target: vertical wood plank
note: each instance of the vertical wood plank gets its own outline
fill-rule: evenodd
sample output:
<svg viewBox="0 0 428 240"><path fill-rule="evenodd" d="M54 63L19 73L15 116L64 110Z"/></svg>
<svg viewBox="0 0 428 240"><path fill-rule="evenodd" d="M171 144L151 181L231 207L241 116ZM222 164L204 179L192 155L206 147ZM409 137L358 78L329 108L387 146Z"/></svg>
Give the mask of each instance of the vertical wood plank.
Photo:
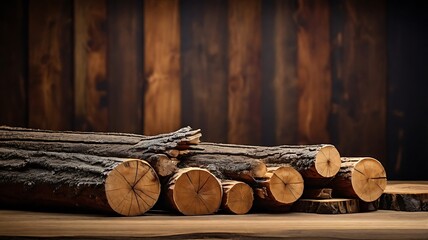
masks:
<svg viewBox="0 0 428 240"><path fill-rule="evenodd" d="M263 144L271 145L280 144L295 144L297 141L298 117L298 107L297 54L297 28L294 16L297 10L297 0L274 0L272 1L263 1L263 16L262 63L262 72L263 86L262 99L263 105L262 109L263 139Z"/></svg>
<svg viewBox="0 0 428 240"><path fill-rule="evenodd" d="M4 1L0 10L0 33L2 37L0 39L0 74L1 78L0 85L0 125L5 125L26 127L27 123L27 89L26 58L27 50L26 17L24 13L24 2L20 0L16 1Z"/></svg>
<svg viewBox="0 0 428 240"><path fill-rule="evenodd" d="M229 66L228 89L228 141L232 143L251 144L259 144L261 141L261 69L260 61L261 55L261 2L258 0L231 0L229 3Z"/></svg>
<svg viewBox="0 0 428 240"><path fill-rule="evenodd" d="M183 125L189 125L195 128L202 128L204 141L227 142L227 40L227 1L208 0L210 1L186 0L181 2L181 47L182 55L181 59L182 81L182 119Z"/></svg>
<svg viewBox="0 0 428 240"><path fill-rule="evenodd" d="M428 38L428 33L425 29L428 19L426 12L428 8L428 1L407 2L392 0L387 2L388 79L388 85L387 100L388 104L387 115L388 124L387 133L388 158L387 167L388 179L427 180L428 162L425 155L428 148L428 99L427 95L428 83L428 71L426 60L428 53L428 46L426 42Z"/></svg>
<svg viewBox="0 0 428 240"><path fill-rule="evenodd" d="M41 1L29 1L29 126L35 128L40 128L58 130L71 130L73 125L73 103L72 64L72 47L71 43L72 39L72 6L71 1L39 0Z"/></svg>
<svg viewBox="0 0 428 240"><path fill-rule="evenodd" d="M329 27L329 2L326 0L300 0L297 13L298 29L297 37L298 45L298 85L300 90L300 94L298 104L298 138L300 143L312 143L329 142L328 121L330 112L332 89L330 56Z"/></svg>
<svg viewBox="0 0 428 240"><path fill-rule="evenodd" d="M386 67L386 1L361 1L351 0L334 2L333 14L335 17L332 21L332 38L334 46L333 70L334 92L332 116L332 123L333 141L344 156L372 156L377 158L386 165L386 87L386 80L387 76Z"/></svg>
<svg viewBox="0 0 428 240"><path fill-rule="evenodd" d="M107 78L106 74L107 56L107 31L106 27L107 23L107 8L105 0L74 0L74 75L75 97L75 129L85 131L108 131L107 92Z"/></svg>
<svg viewBox="0 0 428 240"><path fill-rule="evenodd" d="M152 0L144 0L144 64L145 92L144 129L144 133L148 135L158 134L175 130L179 128L181 123L181 99L180 76L180 36L179 9L178 0L166 0L162 1Z"/></svg>
<svg viewBox="0 0 428 240"><path fill-rule="evenodd" d="M136 0L128 0L118 1L110 0L108 3L107 13L108 17L108 58L107 62L108 96L108 102L109 130L114 131L142 133L143 119L142 120L143 106L143 60L142 15L143 11L141 2Z"/></svg>

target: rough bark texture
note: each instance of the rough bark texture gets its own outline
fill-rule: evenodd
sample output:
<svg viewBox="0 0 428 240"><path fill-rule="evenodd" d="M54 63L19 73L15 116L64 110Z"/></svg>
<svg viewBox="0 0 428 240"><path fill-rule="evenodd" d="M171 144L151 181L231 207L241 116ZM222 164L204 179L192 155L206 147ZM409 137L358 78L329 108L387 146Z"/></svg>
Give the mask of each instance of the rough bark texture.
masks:
<svg viewBox="0 0 428 240"><path fill-rule="evenodd" d="M338 214L351 213L355 213L359 212L358 199L319 199L321 200L313 199L301 199L294 203L292 207L292 211L297 212L315 213L322 214Z"/></svg>
<svg viewBox="0 0 428 240"><path fill-rule="evenodd" d="M222 199L222 187L220 181L206 169L198 168L184 168L178 170L169 180L166 186L166 198L168 206L184 215L196 215L213 214L219 209Z"/></svg>
<svg viewBox="0 0 428 240"><path fill-rule="evenodd" d="M317 189L304 189L304 191L302 197L302 198L309 199L331 199L332 197L332 189L330 188L321 188Z"/></svg>
<svg viewBox="0 0 428 240"><path fill-rule="evenodd" d="M380 209L402 211L407 211L411 212L420 211L428 211L428 182L406 182L402 183L389 183L380 199Z"/></svg>
<svg viewBox="0 0 428 240"><path fill-rule="evenodd" d="M139 215L150 209L158 199L160 192L159 180L153 169L145 162L141 160L132 160L110 157L102 157L77 153L60 153L6 148L0 147L0 203L4 205L24 208L33 207L94 210L111 213L115 212L124 215Z"/></svg>
<svg viewBox="0 0 428 240"><path fill-rule="evenodd" d="M301 175L296 170L291 167L274 167L268 168L268 172L263 179L258 179L256 184L253 187L255 195L255 206L257 211L283 212L289 210L292 203L298 200L301 196L303 192L303 180Z"/></svg>
<svg viewBox="0 0 428 240"><path fill-rule="evenodd" d="M386 173L381 163L375 159L366 157L364 158L342 158L342 164L340 170L331 182L330 185L333 190L334 197L358 198L364 201L369 202L377 200L382 194L386 186Z"/></svg>
<svg viewBox="0 0 428 240"><path fill-rule="evenodd" d="M263 162L269 167L275 167L289 165L296 169L305 179L305 185L307 180L314 179L315 183L319 179L329 178L335 175L339 169L340 163L340 156L336 149L331 145L314 145L288 146L266 147L228 144L208 143L204 142L194 147L190 153L182 158L183 163L194 161L204 158L208 159L212 162L218 159L226 161L230 159L229 161L250 161L258 160Z"/></svg>
<svg viewBox="0 0 428 240"><path fill-rule="evenodd" d="M20 128L15 128L2 126L0 129L0 147L12 147L18 149L22 149L38 151L73 153L81 153L108 157L131 158L143 159L150 161L157 158L148 159L155 154L164 154L170 157L175 158L181 154L186 153L191 145L199 143L200 134L200 130L193 130L189 127L181 128L175 132L153 136L146 136L133 134L117 133L72 132L61 132ZM163 172L159 172L161 176L163 176ZM154 167L157 161L153 162Z"/></svg>
<svg viewBox="0 0 428 240"><path fill-rule="evenodd" d="M253 191L250 186L243 182L228 180L224 180L226 181L222 181L223 195L222 201L221 208L224 212L235 214L245 214L252 208L254 197Z"/></svg>
<svg viewBox="0 0 428 240"><path fill-rule="evenodd" d="M180 168L191 167L198 167L207 169L217 177L221 179L227 179L241 181L251 184L255 182L255 178L260 178L266 175L267 170L266 166L261 160L249 158L247 160L240 156L230 156L218 154L201 154L193 155L193 149L190 154L185 156L182 160L178 165Z"/></svg>

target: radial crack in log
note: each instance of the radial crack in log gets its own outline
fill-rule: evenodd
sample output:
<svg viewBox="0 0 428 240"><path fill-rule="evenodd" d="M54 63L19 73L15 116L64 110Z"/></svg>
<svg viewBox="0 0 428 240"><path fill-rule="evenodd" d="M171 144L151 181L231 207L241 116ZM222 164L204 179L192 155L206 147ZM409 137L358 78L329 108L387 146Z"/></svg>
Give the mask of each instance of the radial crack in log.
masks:
<svg viewBox="0 0 428 240"><path fill-rule="evenodd" d="M373 158L364 157L362 158L342 158L342 165L340 170L332 181L331 186L333 189L333 193L335 196L342 197L358 198L366 202L372 202L376 200L381 196L385 189L387 182L386 174L385 170L380 162Z"/></svg>
<svg viewBox="0 0 428 240"><path fill-rule="evenodd" d="M167 185L167 201L172 208L184 215L196 215L213 214L219 209L222 198L222 187L220 181L206 169L198 168L185 168L183 169L179 169L170 179Z"/></svg>

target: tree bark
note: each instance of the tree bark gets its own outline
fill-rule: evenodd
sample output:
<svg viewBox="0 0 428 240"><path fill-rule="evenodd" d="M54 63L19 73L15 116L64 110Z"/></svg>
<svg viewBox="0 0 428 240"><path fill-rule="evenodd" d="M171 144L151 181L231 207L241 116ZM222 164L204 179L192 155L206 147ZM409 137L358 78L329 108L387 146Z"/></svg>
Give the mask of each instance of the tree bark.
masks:
<svg viewBox="0 0 428 240"><path fill-rule="evenodd" d="M228 156L222 155L202 154L192 155L193 151L192 149L188 155L184 156L178 165L180 168L193 167L198 167L207 169L217 177L220 179L227 180L225 179L241 181L251 184L254 183L256 178L264 177L267 172L266 165L262 161L255 159L244 159L239 156Z"/></svg>
<svg viewBox="0 0 428 240"><path fill-rule="evenodd" d="M110 213L114 212L126 216L141 215L151 208L158 199L160 192L159 180L155 172L148 163L142 160L95 156L77 153L62 153L16 149L0 147L0 202L5 205L25 208L30 207L66 208L75 209L95 210Z"/></svg>
<svg viewBox="0 0 428 240"><path fill-rule="evenodd" d="M309 199L331 199L332 197L332 189L330 188L324 188L310 189L306 188L303 192L302 198Z"/></svg>
<svg viewBox="0 0 428 240"><path fill-rule="evenodd" d="M292 211L297 212L315 213L322 214L336 214L355 213L359 212L358 199L300 199L292 205Z"/></svg>
<svg viewBox="0 0 428 240"><path fill-rule="evenodd" d="M254 187L253 187L255 194L255 204L258 211L288 211L291 204L298 200L301 196L303 192L303 178L294 168L285 166L281 167L274 167L268 168L268 172L263 179L258 179Z"/></svg>
<svg viewBox="0 0 428 240"><path fill-rule="evenodd" d="M244 182L235 181L231 180L222 180L223 195L221 207L222 210L228 213L237 214L246 214L252 208L253 204L254 196L252 188Z"/></svg>
<svg viewBox="0 0 428 240"><path fill-rule="evenodd" d="M169 180L166 189L166 194L167 204L172 208L184 215L196 215L213 214L219 209L222 199L222 195L223 193L220 181L206 169L198 168L184 168L178 170Z"/></svg>
<svg viewBox="0 0 428 240"><path fill-rule="evenodd" d="M340 170L331 182L331 187L333 190L333 195L337 197L358 198L366 202L372 202L378 199L382 194L387 184L386 174L385 170L380 162L373 158L363 157L365 158L342 158L342 162Z"/></svg>
<svg viewBox="0 0 428 240"><path fill-rule="evenodd" d="M192 151L181 158L183 163L199 161L204 158L212 162L220 159L225 162L254 162L254 160L260 161L264 163L269 167L290 166L294 168L302 175L305 180L305 184L312 182L317 183L322 179L333 177L339 170L340 166L340 155L334 146L330 145L315 145L293 146L287 146L267 147L227 144L211 143L203 142L192 148Z"/></svg>
<svg viewBox="0 0 428 240"><path fill-rule="evenodd" d="M406 182L402 183L389 183L380 199L380 209L402 211L407 211L411 212L420 211L428 211L428 182Z"/></svg>
<svg viewBox="0 0 428 240"><path fill-rule="evenodd" d="M0 126L0 147L10 147L18 149L52 152L73 153L81 153L107 157L131 158L144 159L157 169L158 162L159 158L149 158L155 154L163 154L171 158L175 158L182 154L187 153L191 145L198 144L201 135L200 130L193 130L189 127L182 128L174 132L152 136L146 136L133 134L119 133L72 132L62 132L45 130L41 130ZM164 169L157 172L161 176L166 176L172 172L177 164L176 162L168 163L165 158L162 158ZM166 168L171 170L162 171Z"/></svg>

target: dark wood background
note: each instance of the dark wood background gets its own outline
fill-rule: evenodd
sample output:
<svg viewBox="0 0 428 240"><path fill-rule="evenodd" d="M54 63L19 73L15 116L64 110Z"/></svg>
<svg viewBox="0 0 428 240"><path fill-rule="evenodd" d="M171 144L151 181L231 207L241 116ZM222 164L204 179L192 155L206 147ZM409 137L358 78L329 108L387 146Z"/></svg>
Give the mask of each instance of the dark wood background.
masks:
<svg viewBox="0 0 428 240"><path fill-rule="evenodd" d="M231 0L227 1L169 0L123 1L103 0L17 0L2 2L0 17L0 124L62 130L115 131L155 134L170 131L186 125L203 129L203 140L264 145L326 143L334 143L343 156L375 156L385 165L390 179L428 179L428 93L428 26L427 1L372 0Z"/></svg>

